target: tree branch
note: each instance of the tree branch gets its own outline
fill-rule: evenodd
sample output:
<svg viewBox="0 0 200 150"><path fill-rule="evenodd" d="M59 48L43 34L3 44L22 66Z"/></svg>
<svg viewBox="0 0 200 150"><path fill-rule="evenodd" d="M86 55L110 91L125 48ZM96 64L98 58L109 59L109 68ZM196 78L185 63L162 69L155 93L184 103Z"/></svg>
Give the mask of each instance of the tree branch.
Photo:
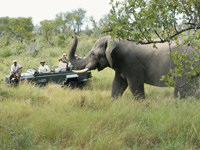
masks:
<svg viewBox="0 0 200 150"><path fill-rule="evenodd" d="M112 32L112 28L109 28L111 29L101 32L101 34L102 34L110 32Z"/></svg>
<svg viewBox="0 0 200 150"><path fill-rule="evenodd" d="M164 40L150 41L139 41L138 43L146 45L144 44L151 44L156 43L154 44L159 43L164 43L168 41L167 39L162 39ZM195 27L189 27L187 28L186 28L176 32L175 34L169 37L169 39L172 39L178 35L188 30L195 29ZM200 26L197 27L196 25L196 30L199 29L200 29ZM135 40L129 39L126 40L130 41L134 41Z"/></svg>
<svg viewBox="0 0 200 150"><path fill-rule="evenodd" d="M143 37L145 38L147 42L149 42L148 38L145 36ZM143 32L141 28L140 27L139 29L142 34Z"/></svg>
<svg viewBox="0 0 200 150"><path fill-rule="evenodd" d="M154 30L154 31L158 37L159 37L160 41L164 41L163 40L160 36L156 30Z"/></svg>
<svg viewBox="0 0 200 150"><path fill-rule="evenodd" d="M190 80L184 84L178 87L181 88L182 88L190 83ZM191 76L191 79L193 79L200 76L200 73L198 73L194 76Z"/></svg>

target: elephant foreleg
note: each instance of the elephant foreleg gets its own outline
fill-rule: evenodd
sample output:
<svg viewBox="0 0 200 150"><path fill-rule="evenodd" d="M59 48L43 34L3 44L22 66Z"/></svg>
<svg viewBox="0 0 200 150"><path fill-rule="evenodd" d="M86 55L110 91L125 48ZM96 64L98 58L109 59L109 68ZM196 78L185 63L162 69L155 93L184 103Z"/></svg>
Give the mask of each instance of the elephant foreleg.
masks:
<svg viewBox="0 0 200 150"><path fill-rule="evenodd" d="M119 73L117 73L116 71L115 76L112 87L112 97L117 98L117 97L122 95L126 89L128 85L127 81L121 77Z"/></svg>

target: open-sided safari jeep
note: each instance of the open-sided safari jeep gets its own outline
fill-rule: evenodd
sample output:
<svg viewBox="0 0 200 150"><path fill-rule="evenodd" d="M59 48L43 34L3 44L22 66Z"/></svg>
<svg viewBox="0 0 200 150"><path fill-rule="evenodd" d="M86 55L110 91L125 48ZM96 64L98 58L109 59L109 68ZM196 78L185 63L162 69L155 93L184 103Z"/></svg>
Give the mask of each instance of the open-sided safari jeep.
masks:
<svg viewBox="0 0 200 150"><path fill-rule="evenodd" d="M83 73L79 74L75 73L72 71L73 67L71 65L70 67L66 66L66 63L61 63L60 61L58 68L53 67L50 72L46 73L40 73L35 69L28 69L26 73L22 73L20 78L20 82L26 81L37 85L43 86L50 82L51 82L63 85L67 85L73 88L79 87L80 85L84 85L88 80L88 78L92 78L91 73L90 71ZM9 76L6 76L5 79L6 84L9 85L9 84L16 85L18 84L18 80L14 78L9 81Z"/></svg>

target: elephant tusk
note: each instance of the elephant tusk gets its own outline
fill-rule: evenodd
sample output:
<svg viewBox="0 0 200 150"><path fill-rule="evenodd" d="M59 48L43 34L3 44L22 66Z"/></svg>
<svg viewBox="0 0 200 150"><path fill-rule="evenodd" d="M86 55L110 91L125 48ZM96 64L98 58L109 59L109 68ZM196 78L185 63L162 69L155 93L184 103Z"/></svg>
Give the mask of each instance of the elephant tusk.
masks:
<svg viewBox="0 0 200 150"><path fill-rule="evenodd" d="M86 69L78 70L72 70L73 72L78 73L83 73L88 71L90 69L88 68L84 68Z"/></svg>

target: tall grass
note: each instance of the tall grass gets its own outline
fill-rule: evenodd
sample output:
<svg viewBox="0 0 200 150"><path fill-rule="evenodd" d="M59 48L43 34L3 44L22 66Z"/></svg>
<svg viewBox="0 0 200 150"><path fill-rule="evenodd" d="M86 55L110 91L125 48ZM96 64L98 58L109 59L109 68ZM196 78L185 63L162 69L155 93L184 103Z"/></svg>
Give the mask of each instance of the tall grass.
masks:
<svg viewBox="0 0 200 150"><path fill-rule="evenodd" d="M113 71L108 68L101 72L93 71L93 77L83 90L79 89L73 90L66 88L62 88L58 85L50 84L46 87L42 88L25 83L16 88L8 87L2 84L0 87L1 100L0 105L0 145L2 149L200 149L200 141L200 113L199 111L200 103L197 99L190 98L182 100L172 98L173 90L169 88L159 88L146 86L147 99L142 101L135 101L129 89L125 93L122 97L117 100L113 100L110 96L111 85L113 76ZM104 78L103 83L100 78Z"/></svg>
<svg viewBox="0 0 200 150"><path fill-rule="evenodd" d="M17 59L19 63L24 67L24 71L30 68L38 68L40 59L45 59L48 65L57 65L57 59L62 53L67 51L66 49L48 47L40 50L36 56L26 53L22 53L17 56L12 55L5 58L0 56L0 149L4 150L11 149L32 149L36 150L51 149L95 149L99 150L110 149L117 150L142 149L140 150L149 149L200 149L200 101L196 99L192 98L181 100L173 98L173 89L156 87L145 85L146 100L136 101L128 88L121 98L115 100L111 98L111 92L112 82L114 75L114 71L108 68L100 72L96 71L92 71L92 77L83 89L78 89L72 90L68 88L63 88L59 85L51 83L45 87L39 87L26 83L22 83L17 87L9 87L4 84L4 77L9 74L11 64L13 59Z"/></svg>

